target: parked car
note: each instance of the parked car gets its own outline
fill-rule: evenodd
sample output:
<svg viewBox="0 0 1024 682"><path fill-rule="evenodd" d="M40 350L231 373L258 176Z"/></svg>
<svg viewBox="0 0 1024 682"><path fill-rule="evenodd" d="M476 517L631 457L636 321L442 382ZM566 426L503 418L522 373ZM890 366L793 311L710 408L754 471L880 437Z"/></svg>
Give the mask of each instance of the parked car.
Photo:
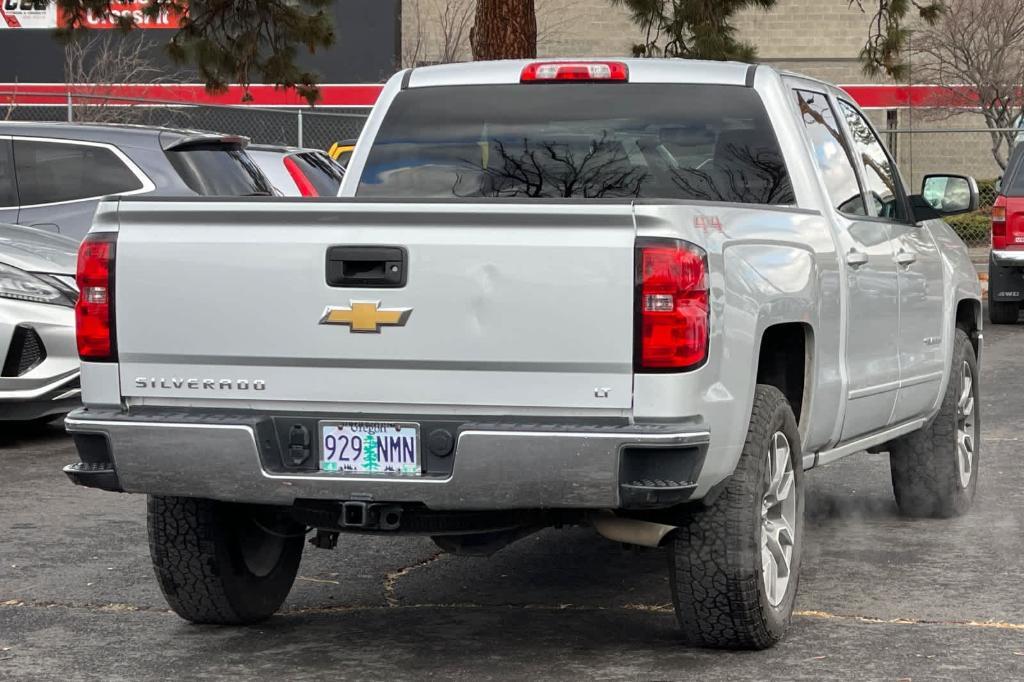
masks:
<svg viewBox="0 0 1024 682"><path fill-rule="evenodd" d="M74 306L78 297L75 275L77 244L75 240L33 228L0 224L0 389L0 421L46 419L63 414L80 405L79 362L75 339Z"/></svg>
<svg viewBox="0 0 1024 682"><path fill-rule="evenodd" d="M1003 176L998 185L998 193L993 205L991 215L991 244L989 270L989 320L995 324L1012 324L1017 323L1024 298L1024 167L1024 145L1017 145L1011 154Z"/></svg>
<svg viewBox="0 0 1024 682"><path fill-rule="evenodd" d="M336 197L344 174L344 168L322 150L260 144L249 146L246 151L280 192L285 196L328 197Z"/></svg>
<svg viewBox="0 0 1024 682"><path fill-rule="evenodd" d="M0 123L0 222L28 225L80 240L88 231L97 202L105 195L194 196L271 194L272 185L244 151L249 141L243 137L204 132L140 126L21 122L4 121Z"/></svg>
<svg viewBox="0 0 1024 682"><path fill-rule="evenodd" d="M76 484L149 495L148 524L157 578L171 608L194 623L249 623L271 616L288 595L311 527L315 547L334 548L341 533L427 534L446 552L485 555L543 526L589 523L611 540L667 549L669 585L685 643L714 647L764 648L780 640L791 619L804 544L804 471L868 449L888 451L897 505L908 516L955 516L969 509L978 481L981 291L964 242L939 218L977 208L977 187L966 175L933 176L925 187L931 200L909 193L875 129L843 90L820 81L747 64L642 59L615 61L509 61L436 66L400 72L386 84L349 165L338 200L313 202L255 199L140 201L135 196L101 204L80 261L79 348L85 369L84 408L66 419L82 460L64 469Z"/></svg>
<svg viewBox="0 0 1024 682"><path fill-rule="evenodd" d="M343 167L347 167L348 162L354 150L357 140L355 139L346 139L332 144L327 153L333 159L339 163Z"/></svg>

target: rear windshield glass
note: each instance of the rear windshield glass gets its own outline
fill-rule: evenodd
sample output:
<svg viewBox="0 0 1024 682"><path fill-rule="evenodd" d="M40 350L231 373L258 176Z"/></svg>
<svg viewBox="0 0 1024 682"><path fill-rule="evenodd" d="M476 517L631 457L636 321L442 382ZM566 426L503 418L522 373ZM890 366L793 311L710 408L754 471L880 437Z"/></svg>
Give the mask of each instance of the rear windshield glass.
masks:
<svg viewBox="0 0 1024 682"><path fill-rule="evenodd" d="M308 180L313 184L319 196L336 196L344 175L344 168L334 161L325 153L304 152L296 154L291 158L297 163Z"/></svg>
<svg viewBox="0 0 1024 682"><path fill-rule="evenodd" d="M252 159L241 149L219 145L207 145L166 152L167 157L186 185L198 194L208 196L244 196L274 194L272 185Z"/></svg>
<svg viewBox="0 0 1024 682"><path fill-rule="evenodd" d="M1024 157L1024 145L1018 145L1014 149L1007 164L1005 173L1001 182L1000 190L1005 196L1020 197L1024 196L1024 172L1022 172L1022 157Z"/></svg>
<svg viewBox="0 0 1024 682"><path fill-rule="evenodd" d="M568 84L453 86L411 89L401 92L390 107L371 147L357 193L361 196L430 198L459 197L661 198L789 205L795 201L785 165L761 99L753 89L738 86L665 84Z"/></svg>

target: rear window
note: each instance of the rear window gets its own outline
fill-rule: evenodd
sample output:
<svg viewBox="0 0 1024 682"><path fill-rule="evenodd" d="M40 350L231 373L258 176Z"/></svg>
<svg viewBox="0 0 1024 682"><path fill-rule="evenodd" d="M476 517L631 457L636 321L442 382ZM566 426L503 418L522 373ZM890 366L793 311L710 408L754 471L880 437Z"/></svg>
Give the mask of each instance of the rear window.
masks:
<svg viewBox="0 0 1024 682"><path fill-rule="evenodd" d="M208 196L237 196L270 195L274 193L271 183L251 158L240 148L221 145L202 145L167 151L166 154L171 164L188 187L198 194Z"/></svg>
<svg viewBox="0 0 1024 682"><path fill-rule="evenodd" d="M665 84L570 84L457 86L410 89L397 94L371 147L357 193L361 196L431 198L451 197L544 198L660 198L788 205L795 201L782 155L761 100L754 89L736 86Z"/></svg>
<svg viewBox="0 0 1024 682"><path fill-rule="evenodd" d="M143 183L110 148L75 142L52 142L33 140L13 140L13 150L20 203L25 206L91 198L143 189Z"/></svg>
<svg viewBox="0 0 1024 682"><path fill-rule="evenodd" d="M13 159L11 155L11 146L9 140L0 139L0 207L16 207L18 204L17 192L15 182Z"/></svg>
<svg viewBox="0 0 1024 682"><path fill-rule="evenodd" d="M303 173L316 189L319 196L336 196L344 175L344 168L334 161L325 153L304 152L292 155L292 159L300 168Z"/></svg>
<svg viewBox="0 0 1024 682"><path fill-rule="evenodd" d="M1007 164L1005 173L1000 185L1000 190L1005 196L1020 197L1024 196L1024 173L1021 168L1024 155L1024 145L1018 144L1014 149Z"/></svg>

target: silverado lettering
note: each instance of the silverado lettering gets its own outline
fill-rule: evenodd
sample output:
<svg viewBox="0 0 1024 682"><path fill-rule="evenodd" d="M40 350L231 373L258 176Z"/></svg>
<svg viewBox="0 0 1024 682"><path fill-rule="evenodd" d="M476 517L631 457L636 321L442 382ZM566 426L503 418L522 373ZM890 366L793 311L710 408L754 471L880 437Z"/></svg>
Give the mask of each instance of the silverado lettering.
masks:
<svg viewBox="0 0 1024 682"><path fill-rule="evenodd" d="M233 379L223 379L219 380L190 378L184 379L173 377L169 378L137 377L134 381L136 388L162 388L167 389L172 388L179 389L184 388L192 390L210 389L229 390L246 390L251 389L257 391L266 390L266 382L262 380Z"/></svg>

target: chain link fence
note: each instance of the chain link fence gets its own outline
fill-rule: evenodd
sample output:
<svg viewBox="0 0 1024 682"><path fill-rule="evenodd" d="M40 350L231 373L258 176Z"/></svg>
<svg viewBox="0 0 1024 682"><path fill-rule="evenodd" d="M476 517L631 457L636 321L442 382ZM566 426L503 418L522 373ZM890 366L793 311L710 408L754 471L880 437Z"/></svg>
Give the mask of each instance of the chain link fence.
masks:
<svg viewBox="0 0 1024 682"><path fill-rule="evenodd" d="M30 91L0 91L0 120L25 121L58 121L133 124L205 130L247 136L255 143L273 144L328 149L336 142L358 137L369 112L369 108L273 108L195 104L95 95L35 95ZM19 98L45 102L29 104L20 103Z"/></svg>
<svg viewBox="0 0 1024 682"><path fill-rule="evenodd" d="M974 177L978 184L980 204L978 211L948 218L947 221L969 247L984 247L990 243L990 222L991 210L998 191L998 184L1003 172L992 152L992 131L984 128L913 128L893 130L880 130L910 186L909 191L915 193L920 192L923 179L927 174L938 173L966 174Z"/></svg>
<svg viewBox="0 0 1024 682"><path fill-rule="evenodd" d="M199 129L248 136L253 142L328 149L336 142L358 137L369 112L369 108L274 108L194 104L84 94L62 95L46 94L41 103L23 104L18 98L39 102L41 98L28 91L0 91L0 120L100 122ZM946 220L970 247L987 246L990 240L990 215L1002 169L993 157L991 131L984 128L930 128L898 127L901 118L888 119L881 110L874 110L871 116L914 192L920 192L922 178L929 173L964 173L977 178L981 201L978 211Z"/></svg>

